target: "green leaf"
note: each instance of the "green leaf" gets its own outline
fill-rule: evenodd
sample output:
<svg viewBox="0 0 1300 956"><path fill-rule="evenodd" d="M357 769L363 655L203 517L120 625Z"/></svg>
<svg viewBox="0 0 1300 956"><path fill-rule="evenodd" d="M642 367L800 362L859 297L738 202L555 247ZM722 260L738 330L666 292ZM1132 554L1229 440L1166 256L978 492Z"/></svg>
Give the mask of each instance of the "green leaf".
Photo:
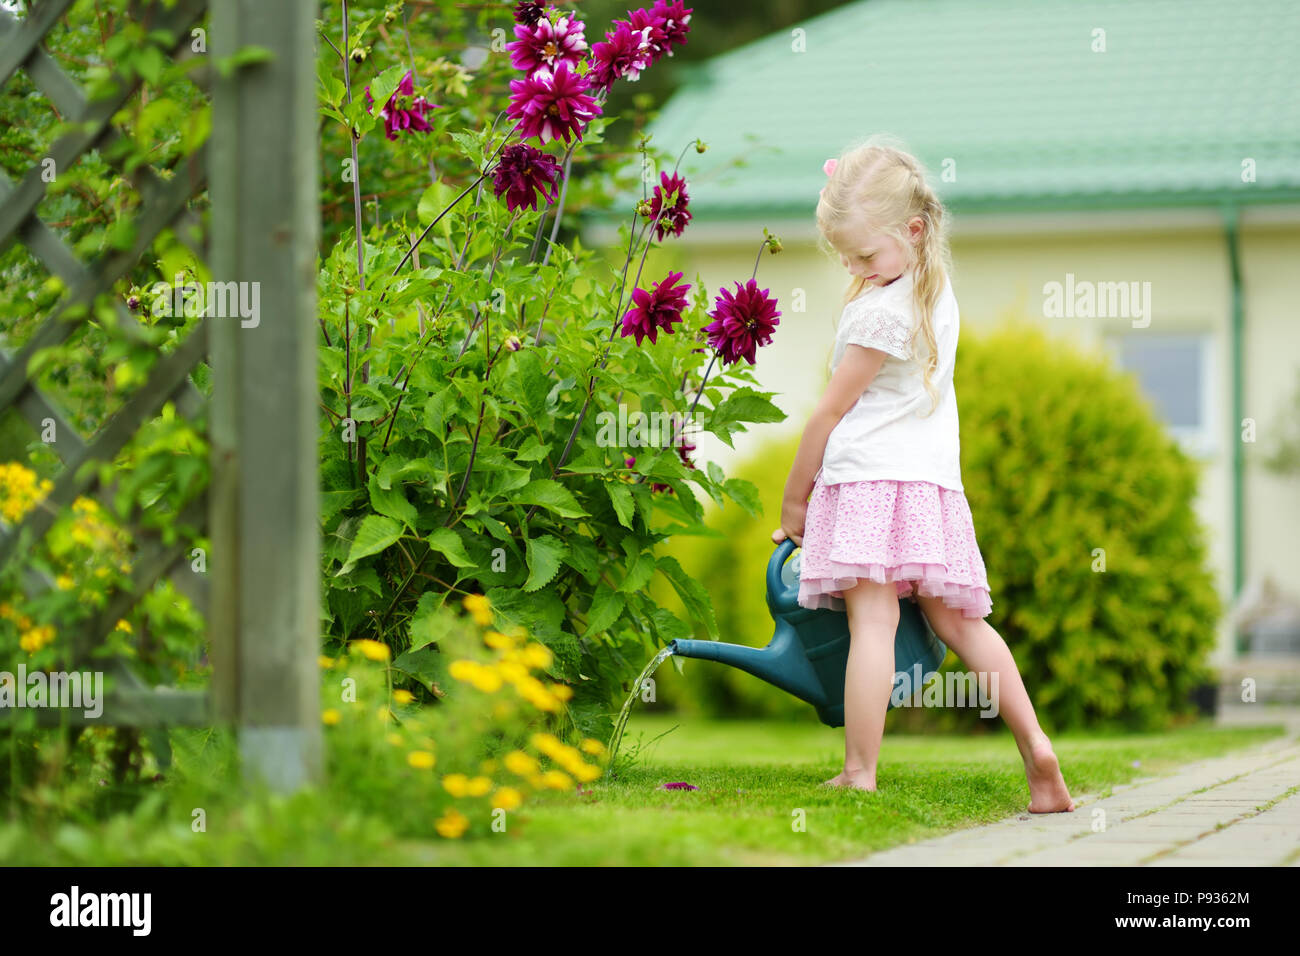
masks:
<svg viewBox="0 0 1300 956"><path fill-rule="evenodd" d="M623 592L635 592L640 590L648 584L656 567L654 555L648 551L638 551L631 556L626 574L618 589Z"/></svg>
<svg viewBox="0 0 1300 956"><path fill-rule="evenodd" d="M559 539L551 535L544 535L536 539L527 540L527 561L530 572L529 576L523 587L524 592L533 592L543 587L553 579L559 570L561 559L567 551L567 546Z"/></svg>
<svg viewBox="0 0 1300 956"><path fill-rule="evenodd" d="M253 64L274 59L273 51L264 47L249 44L230 56L222 58L217 61L217 66L223 78L228 77L237 69Z"/></svg>
<svg viewBox="0 0 1300 956"><path fill-rule="evenodd" d="M376 110L383 109L385 105L392 96L409 67L402 65L397 65L385 70L369 84ZM360 95L364 99L364 91Z"/></svg>
<svg viewBox="0 0 1300 956"><path fill-rule="evenodd" d="M351 570L357 560L381 552L397 541L402 531L402 525L393 518L383 515L368 515L362 522L352 543L347 560L338 573L343 574Z"/></svg>
<svg viewBox="0 0 1300 956"><path fill-rule="evenodd" d="M437 613L446 597L446 592L430 591L422 593L411 619L410 630L411 650L423 647L439 639L441 635L435 626L438 619Z"/></svg>
<svg viewBox="0 0 1300 956"><path fill-rule="evenodd" d="M761 517L763 513L759 490L756 485L749 481L742 479L729 479L724 482L723 487L725 493L739 504L746 512L755 517Z"/></svg>
<svg viewBox="0 0 1300 956"><path fill-rule="evenodd" d="M587 613L587 625L583 636L588 636L606 631L623 612L626 600L623 594L611 589L603 581L597 588Z"/></svg>
<svg viewBox="0 0 1300 956"><path fill-rule="evenodd" d="M625 528L632 529L632 520L634 513L634 506L631 492L627 485L621 482L611 482L606 484L606 488L619 521Z"/></svg>
<svg viewBox="0 0 1300 956"><path fill-rule="evenodd" d="M712 604L708 594L700 583L685 572L675 558L668 556L661 556L657 563L658 570L668 579L692 617L704 624L711 638L715 640L720 639Z"/></svg>
<svg viewBox="0 0 1300 956"><path fill-rule="evenodd" d="M454 566L461 568L473 566L475 563L465 550L463 542L455 530L448 528L439 528L430 534L426 539L430 547L446 556Z"/></svg>
<svg viewBox="0 0 1300 956"><path fill-rule="evenodd" d="M512 503L542 507L562 517L575 518L588 516L588 512L582 509L571 492L557 481L550 479L538 479L510 495L508 499Z"/></svg>
<svg viewBox="0 0 1300 956"><path fill-rule="evenodd" d="M384 489L377 476L372 475L368 484L368 488L371 505L376 512L396 519L402 522L408 527L413 527L418 517L418 512L415 506L406 498L401 485Z"/></svg>
<svg viewBox="0 0 1300 956"><path fill-rule="evenodd" d="M520 448L513 453L514 460L520 462L542 461L549 452L551 446L543 444L536 435L532 435Z"/></svg>

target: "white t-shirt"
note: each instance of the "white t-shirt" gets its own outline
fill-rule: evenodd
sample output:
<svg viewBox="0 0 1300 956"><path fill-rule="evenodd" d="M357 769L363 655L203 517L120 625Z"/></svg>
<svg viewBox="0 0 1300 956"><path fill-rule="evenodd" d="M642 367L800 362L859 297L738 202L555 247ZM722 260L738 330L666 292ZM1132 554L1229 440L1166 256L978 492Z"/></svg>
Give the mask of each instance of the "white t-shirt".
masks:
<svg viewBox="0 0 1300 956"><path fill-rule="evenodd" d="M958 415L953 380L959 325L959 311L950 283L947 279L933 315L938 366L932 382L938 393L938 405L930 412L932 401L924 386L922 365L916 354L924 355L925 341L918 331L916 343L908 345L918 324L912 298L914 276L908 271L887 286L873 287L846 305L840 320L830 367L833 373L849 343L880 349L888 354L878 373L856 404L846 413L829 436L823 458L821 476L824 484L884 479L931 482L945 488L964 491L960 475Z"/></svg>

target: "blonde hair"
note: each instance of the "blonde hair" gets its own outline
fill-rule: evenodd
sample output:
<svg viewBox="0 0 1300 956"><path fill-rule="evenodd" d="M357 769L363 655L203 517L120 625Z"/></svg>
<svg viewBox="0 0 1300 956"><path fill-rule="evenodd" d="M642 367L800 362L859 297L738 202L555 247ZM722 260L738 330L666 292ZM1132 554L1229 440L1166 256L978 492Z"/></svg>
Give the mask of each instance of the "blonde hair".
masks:
<svg viewBox="0 0 1300 956"><path fill-rule="evenodd" d="M838 255L830 240L855 220L870 229L896 239L909 257L909 266L914 272L913 300L920 320L909 342L923 337L929 354L923 365L924 386L932 401L931 414L938 405L938 395L932 380L938 368L938 353L933 321L934 311L953 266L947 238L947 213L928 181L924 167L915 157L879 134L848 148L838 159L822 193L816 212L820 249L832 256ZM868 284L863 277L852 278L844 296L842 306L857 298ZM923 220L923 230L914 245L910 240L908 224L915 216Z"/></svg>

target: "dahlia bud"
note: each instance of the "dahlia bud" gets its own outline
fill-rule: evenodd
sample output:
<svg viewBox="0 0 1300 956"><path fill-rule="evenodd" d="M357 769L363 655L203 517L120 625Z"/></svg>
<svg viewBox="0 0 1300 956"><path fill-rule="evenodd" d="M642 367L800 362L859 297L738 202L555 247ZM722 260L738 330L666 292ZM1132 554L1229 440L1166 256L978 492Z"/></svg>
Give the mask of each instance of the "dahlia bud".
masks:
<svg viewBox="0 0 1300 956"><path fill-rule="evenodd" d="M516 336L512 335L506 339L504 346L507 351L519 351L522 346L520 339Z"/></svg>
<svg viewBox="0 0 1300 956"><path fill-rule="evenodd" d="M631 468L635 465L636 459L635 457L628 457L625 461L625 467Z"/></svg>
<svg viewBox="0 0 1300 956"><path fill-rule="evenodd" d="M701 140L697 138L695 144L695 148L697 153L703 153L708 149L707 145Z"/></svg>
<svg viewBox="0 0 1300 956"><path fill-rule="evenodd" d="M636 210L639 215L646 218L650 218L653 214L653 208L651 202L643 199L638 202Z"/></svg>
<svg viewBox="0 0 1300 956"><path fill-rule="evenodd" d="M358 46L353 49L350 53L350 57L354 63L360 64L364 62L368 53L365 48Z"/></svg>
<svg viewBox="0 0 1300 956"><path fill-rule="evenodd" d="M127 306L131 311L135 311L139 308L140 302L139 296L134 295L130 295L126 301Z"/></svg>

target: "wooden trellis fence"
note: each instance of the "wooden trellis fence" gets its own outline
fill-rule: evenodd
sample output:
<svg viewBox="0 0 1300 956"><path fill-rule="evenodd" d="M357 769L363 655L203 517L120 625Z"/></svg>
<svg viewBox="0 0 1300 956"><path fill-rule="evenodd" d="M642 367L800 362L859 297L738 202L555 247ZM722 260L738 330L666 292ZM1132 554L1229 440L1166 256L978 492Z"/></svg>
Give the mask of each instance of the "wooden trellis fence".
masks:
<svg viewBox="0 0 1300 956"><path fill-rule="evenodd" d="M147 728L157 749L165 752L165 726L227 724L237 726L246 770L282 790L316 779L320 771L318 679L319 543L316 472L315 261L318 232L317 123L314 84L315 6L312 0L180 0L132 6L132 16L177 38L173 55L193 55L190 32L210 12L208 55L215 64L252 45L269 50L269 58L231 70L209 69L213 128L206 146L167 172L141 166L125 174L142 198L131 245L83 264L36 213L48 186L39 161L17 183L0 174L0 252L18 241L65 285L62 297L18 351L0 355L0 414L13 406L34 429L53 419L58 439L51 446L64 465L44 503L12 527L0 528L0 567L24 558L16 545L39 540L78 495L112 496L87 462L109 462L168 400L189 420L200 414L206 400L189 379L196 362L209 360L214 388L207 417L212 476L207 496L178 515L175 523L208 530L207 576L193 571L186 539L168 543L147 531L136 532L130 585L110 594L103 609L73 641L76 659L84 662L122 616L164 575L195 602L205 618L213 679L208 694L147 687L124 661L95 659L94 666L116 678L99 723ZM28 364L39 350L65 341L91 316L93 303L134 267L167 226L210 266L214 281L258 284L259 322L208 314L179 345L156 362L149 378L93 436L81 436L35 384ZM82 89L40 45L74 0L44 0L21 19L0 8L0 89L20 70L74 129L51 144L47 157L60 172L121 136L111 119L138 90L140 80L121 78L114 96L89 103ZM206 187L211 205L207 236L187 203ZM44 724L85 720L80 711L43 710L37 714ZM29 596L53 585L30 566L22 575ZM118 322L129 328L134 317L118 304Z"/></svg>

